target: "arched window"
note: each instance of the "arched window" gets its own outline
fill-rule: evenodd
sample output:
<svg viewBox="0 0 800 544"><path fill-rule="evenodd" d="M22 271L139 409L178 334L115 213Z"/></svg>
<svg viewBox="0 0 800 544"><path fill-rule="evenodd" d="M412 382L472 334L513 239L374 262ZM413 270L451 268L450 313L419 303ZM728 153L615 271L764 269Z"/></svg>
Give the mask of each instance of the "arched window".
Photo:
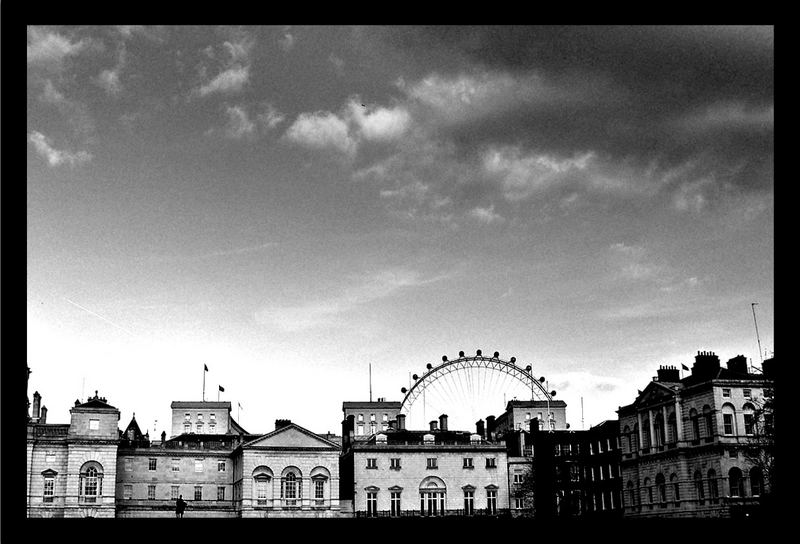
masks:
<svg viewBox="0 0 800 544"><path fill-rule="evenodd" d="M653 490L651 485L651 481L649 478L645 478L643 483L647 493L648 508L651 509L653 508Z"/></svg>
<svg viewBox="0 0 800 544"><path fill-rule="evenodd" d="M692 408L689 413L689 417L691 422L692 428L692 440L699 441L701 437L700 434L700 424L698 412L695 408Z"/></svg>
<svg viewBox="0 0 800 544"><path fill-rule="evenodd" d="M666 484L664 475L660 472L656 477L655 481L657 488L659 501L663 507L665 506L667 501L666 494Z"/></svg>
<svg viewBox="0 0 800 544"><path fill-rule="evenodd" d="M632 481L629 480L627 484L628 503L628 507L634 509L636 504L634 485Z"/></svg>
<svg viewBox="0 0 800 544"><path fill-rule="evenodd" d="M328 483L330 479L330 472L325 467L319 466L313 469L310 474L312 485L311 496L314 502L313 504L318 507L324 506L328 497Z"/></svg>
<svg viewBox="0 0 800 544"><path fill-rule="evenodd" d="M102 495L102 477L103 479L102 466L93 460L83 465L80 472L80 483L79 490L81 502L92 503L97 502L97 498Z"/></svg>
<svg viewBox="0 0 800 544"><path fill-rule="evenodd" d="M672 487L673 495L673 499L676 506L679 506L681 501L680 492L680 488L677 474L673 473L670 478L670 482Z"/></svg>
<svg viewBox="0 0 800 544"><path fill-rule="evenodd" d="M715 429L713 418L713 413L709 405L704 405L703 409L703 413L705 428L706 437L710 438L714 437Z"/></svg>
<svg viewBox="0 0 800 544"><path fill-rule="evenodd" d="M656 443L655 446L660 447L665 444L665 432L663 414L660 412L656 414L654 422L654 431Z"/></svg>
<svg viewBox="0 0 800 544"><path fill-rule="evenodd" d="M640 446L639 443L639 430L638 423L634 424L633 432L631 436L631 448L634 453L638 452Z"/></svg>
<svg viewBox="0 0 800 544"><path fill-rule="evenodd" d="M729 403L727 403L722 406L723 430L724 435L733 435L737 434L736 430L735 413L735 409L733 405Z"/></svg>
<svg viewBox="0 0 800 544"><path fill-rule="evenodd" d="M705 503L705 496L702 475L701 471L697 470L694 474L694 484L696 496L699 504L702 505Z"/></svg>
<svg viewBox="0 0 800 544"><path fill-rule="evenodd" d="M763 478L761 469L758 467L754 467L750 469L749 474L751 490L751 495L755 497L760 496L763 492Z"/></svg>
<svg viewBox="0 0 800 544"><path fill-rule="evenodd" d="M299 505L302 498L302 476L298 468L291 467L284 470L281 480L281 496L284 506L290 507Z"/></svg>
<svg viewBox="0 0 800 544"><path fill-rule="evenodd" d="M738 467L734 467L729 470L728 476L730 491L730 497L744 497L745 493L744 482L741 471Z"/></svg>
<svg viewBox="0 0 800 544"><path fill-rule="evenodd" d="M425 478L421 481L419 489L420 495L420 511L423 516L435 516L444 515L445 509L446 485L442 479L434 476L430 476ZM487 486L487 497L494 496L496 506L496 487L492 486Z"/></svg>
<svg viewBox="0 0 800 544"><path fill-rule="evenodd" d="M260 466L253 470L253 497L256 506L272 506L273 491L272 490L273 474L271 468L264 466Z"/></svg>
<svg viewBox="0 0 800 544"><path fill-rule="evenodd" d="M712 469L708 471L709 496L711 503L714 504L718 502L719 493L718 488L718 482L717 477L715 471Z"/></svg>
<svg viewBox="0 0 800 544"><path fill-rule="evenodd" d="M668 443L676 443L678 439L677 431L676 416L674 411L669 414L668 419Z"/></svg>

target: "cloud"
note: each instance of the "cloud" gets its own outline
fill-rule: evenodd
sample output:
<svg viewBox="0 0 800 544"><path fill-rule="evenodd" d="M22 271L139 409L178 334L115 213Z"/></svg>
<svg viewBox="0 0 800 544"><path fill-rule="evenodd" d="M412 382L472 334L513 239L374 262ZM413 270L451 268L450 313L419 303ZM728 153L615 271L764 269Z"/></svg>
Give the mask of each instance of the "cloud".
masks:
<svg viewBox="0 0 800 544"><path fill-rule="evenodd" d="M242 138L246 136L250 136L254 133L256 126L249 118L247 113L242 106L229 106L225 108L228 116L228 121L225 128L225 133L228 137L238 139Z"/></svg>
<svg viewBox="0 0 800 544"><path fill-rule="evenodd" d="M75 56L88 47L91 41L87 39L82 39L74 42L67 38L55 32L51 32L35 27L28 27L27 64L56 69L60 69L65 59Z"/></svg>
<svg viewBox="0 0 800 544"><path fill-rule="evenodd" d="M774 104L759 106L749 106L743 101L719 101L695 111L690 112L677 120L676 124L688 131L727 129L752 129L771 130L774 125Z"/></svg>
<svg viewBox="0 0 800 544"><path fill-rule="evenodd" d="M647 260L647 252L642 246L630 246L623 243L614 243L610 247L618 268L618 273L621 278L631 280L641 280L657 278L661 273L665 271L665 268L652 263Z"/></svg>
<svg viewBox="0 0 800 544"><path fill-rule="evenodd" d="M41 97L42 100L47 103L56 105L64 103L66 99L63 93L62 93L55 87L50 79L45 81L43 93Z"/></svg>
<svg viewBox="0 0 800 544"><path fill-rule="evenodd" d="M362 105L358 99L352 99L347 106L348 118L355 125L360 136L367 140L378 141L389 141L397 139L407 131L411 122L411 117L407 110L399 106L392 108L366 106Z"/></svg>
<svg viewBox="0 0 800 544"><path fill-rule="evenodd" d="M285 120L285 116L278 111L272 104L266 103L266 111L257 115L257 119L262 126L269 130L276 128L278 124L279 124Z"/></svg>
<svg viewBox="0 0 800 544"><path fill-rule="evenodd" d="M102 70L95 80L98 85L105 90L108 95L112 96L116 96L120 94L122 90L122 86L120 80L120 75L126 63L126 50L123 43L119 50L117 63L114 68Z"/></svg>
<svg viewBox="0 0 800 544"><path fill-rule="evenodd" d="M295 38L289 31L290 27L285 27L282 37L278 41L279 46L286 52L288 52L294 47L295 43Z"/></svg>
<svg viewBox="0 0 800 544"><path fill-rule="evenodd" d="M89 161L93 158L89 152L81 151L74 153L53 148L48 138L38 131L32 131L29 135L29 140L34 146L38 154L45 158L51 167L67 164L72 167Z"/></svg>
<svg viewBox="0 0 800 544"><path fill-rule="evenodd" d="M343 76L344 72L345 61L336 55L332 53L328 56L328 60L333 66L335 71L338 76Z"/></svg>
<svg viewBox="0 0 800 544"><path fill-rule="evenodd" d="M357 142L350 136L347 122L332 112L321 111L314 113L301 113L290 127L286 130L285 137L294 142L315 149L333 149L351 156L355 153Z"/></svg>
<svg viewBox="0 0 800 544"><path fill-rule="evenodd" d="M503 222L504 218L500 215L494 212L494 205L492 205L487 208L485 207L475 207L469 212L471 216L477 219L482 223L489 224L499 222Z"/></svg>
<svg viewBox="0 0 800 544"><path fill-rule="evenodd" d="M223 94L239 92L249 80L249 66L235 66L222 72L209 82L198 89L199 95L204 97L216 93L223 93Z"/></svg>
<svg viewBox="0 0 800 544"><path fill-rule="evenodd" d="M314 301L295 306L272 307L264 308L255 314L255 318L258 323L274 326L288 332L297 332L341 322L340 315L372 302L393 296L401 290L421 286L446 279L447 275L424 278L418 272L406 269L398 268L365 275L353 285L345 289L338 295L318 301Z"/></svg>

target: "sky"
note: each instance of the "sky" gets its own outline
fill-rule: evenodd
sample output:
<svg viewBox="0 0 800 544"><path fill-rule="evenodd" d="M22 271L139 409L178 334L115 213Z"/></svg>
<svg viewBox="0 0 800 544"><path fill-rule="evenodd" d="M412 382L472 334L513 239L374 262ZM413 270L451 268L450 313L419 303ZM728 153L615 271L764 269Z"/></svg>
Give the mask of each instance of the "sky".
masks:
<svg viewBox="0 0 800 544"><path fill-rule="evenodd" d="M97 391L121 411L122 430L133 415L153 439L169 429L170 401L203 398L229 401L234 415L250 433L268 433L280 417L316 432L341 432L341 402L368 400L371 395L401 402L411 372L479 349L530 365L567 404L567 421L576 429L611 419L651 380L660 365L690 366L697 351L715 351L723 362L741 353L760 364L753 309L762 347L770 356L774 347L773 27L251 27L29 26L27 38L27 363L32 370L28 396L39 390L51 423L69 423L69 408ZM452 429L465 407L449 406Z"/></svg>

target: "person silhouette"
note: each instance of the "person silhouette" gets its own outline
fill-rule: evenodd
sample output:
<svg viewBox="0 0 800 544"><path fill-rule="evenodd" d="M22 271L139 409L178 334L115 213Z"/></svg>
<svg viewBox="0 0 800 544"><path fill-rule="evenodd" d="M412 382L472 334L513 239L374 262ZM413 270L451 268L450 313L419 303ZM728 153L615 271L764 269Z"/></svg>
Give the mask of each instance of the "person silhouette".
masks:
<svg viewBox="0 0 800 544"><path fill-rule="evenodd" d="M176 501L176 517L178 518L182 518L187 504L182 498L181 494L178 499Z"/></svg>

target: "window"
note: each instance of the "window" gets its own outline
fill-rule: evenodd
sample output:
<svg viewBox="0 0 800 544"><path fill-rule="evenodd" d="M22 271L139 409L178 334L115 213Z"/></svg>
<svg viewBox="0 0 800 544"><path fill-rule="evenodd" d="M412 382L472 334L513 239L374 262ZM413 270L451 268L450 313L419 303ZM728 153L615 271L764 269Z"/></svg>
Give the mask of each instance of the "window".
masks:
<svg viewBox="0 0 800 544"><path fill-rule="evenodd" d="M554 421L550 421L550 430L555 430L555 423Z"/></svg>
<svg viewBox="0 0 800 544"><path fill-rule="evenodd" d="M294 472L290 471L282 478L281 487L282 496L287 506L295 506L297 503L297 499L301 498L302 488L302 479L297 476Z"/></svg>
<svg viewBox="0 0 800 544"><path fill-rule="evenodd" d="M648 508L651 509L653 508L653 489L651 485L651 482L649 478L645 478L644 482L643 482L647 492L647 496Z"/></svg>
<svg viewBox="0 0 800 544"><path fill-rule="evenodd" d="M375 458L368 458L367 461L366 468L369 469L377 469L377 459Z"/></svg>
<svg viewBox="0 0 800 544"><path fill-rule="evenodd" d="M52 451L47 451L45 456L45 460L46 464L51 465L55 463L56 461L56 453Z"/></svg>
<svg viewBox="0 0 800 544"><path fill-rule="evenodd" d="M706 434L707 438L712 438L714 434L713 414L710 407L706 404L703 408L703 416L705 420Z"/></svg>
<svg viewBox="0 0 800 544"><path fill-rule="evenodd" d="M155 500L156 496L156 486L151 484L152 485L148 485L148 500Z"/></svg>
<svg viewBox="0 0 800 544"><path fill-rule="evenodd" d="M131 458L125 458L124 463L125 461L125 471L132 471L133 469L133 459Z"/></svg>
<svg viewBox="0 0 800 544"><path fill-rule="evenodd" d="M157 459L155 458L149 458L149 467L148 467L150 471L155 471L157 467Z"/></svg>
<svg viewBox="0 0 800 544"><path fill-rule="evenodd" d="M171 488L171 494L170 496L172 500L177 500L179 497L180 486L178 485L172 485Z"/></svg>
<svg viewBox="0 0 800 544"><path fill-rule="evenodd" d="M746 388L744 389L743 390L743 396L746 398L751 398L752 395L751 390L751 389Z"/></svg>
<svg viewBox="0 0 800 544"><path fill-rule="evenodd" d="M209 425L208 430L209 434L215 434L216 432L216 425L213 423L209 423Z"/></svg>
<svg viewBox="0 0 800 544"><path fill-rule="evenodd" d="M187 433L191 432L191 425L190 423L186 423L185 425L184 423L184 432Z"/></svg>
<svg viewBox="0 0 800 544"><path fill-rule="evenodd" d="M315 479L314 482L314 498L317 505L324 505L324 485L325 481L321 479Z"/></svg>
<svg viewBox="0 0 800 544"><path fill-rule="evenodd" d="M204 427L203 422L198 421L196 425L197 433L202 433Z"/></svg>
<svg viewBox="0 0 800 544"><path fill-rule="evenodd" d="M224 501L225 499L225 487L223 486L218 486L217 489L217 500L220 501Z"/></svg>
<svg viewBox="0 0 800 544"><path fill-rule="evenodd" d="M570 466L570 481L575 482L579 482L580 480L580 470L579 465L575 464L574 464Z"/></svg>
<svg viewBox="0 0 800 544"><path fill-rule="evenodd" d="M376 421L376 417L374 413L372 414L370 414L370 422L374 422Z"/></svg>
<svg viewBox="0 0 800 544"><path fill-rule="evenodd" d="M486 468L496 468L496 458L486 458Z"/></svg>
<svg viewBox="0 0 800 544"><path fill-rule="evenodd" d="M656 483L658 494L659 501L663 507L666 503L666 484L664 475L660 472L656 477Z"/></svg>
<svg viewBox="0 0 800 544"><path fill-rule="evenodd" d="M202 486L194 486L194 500L198 501L202 500Z"/></svg>
<svg viewBox="0 0 800 544"><path fill-rule="evenodd" d="M742 472L738 467L734 467L729 470L729 475L730 497L744 497L745 495L744 481L742 477Z"/></svg>
<svg viewBox="0 0 800 544"><path fill-rule="evenodd" d="M734 434L733 419L734 415L729 407L725 406L723 409L723 426L725 435L730 435Z"/></svg>
<svg viewBox="0 0 800 544"><path fill-rule="evenodd" d="M491 489L487 491L487 510L488 514L493 515L497 514L497 491Z"/></svg>
<svg viewBox="0 0 800 544"><path fill-rule="evenodd" d="M522 498L515 498L514 501L514 508L519 510L524 508L524 499Z"/></svg>
<svg viewBox="0 0 800 544"><path fill-rule="evenodd" d="M185 421L190 421L191 419L190 413L185 413Z"/></svg>
<svg viewBox="0 0 800 544"><path fill-rule="evenodd" d="M670 482L672 486L673 490L673 498L676 506L679 506L681 501L680 494L680 488L677 474L673 473L670 478Z"/></svg>
<svg viewBox="0 0 800 544"><path fill-rule="evenodd" d="M96 502L97 496L101 494L101 481L102 477L95 466L90 466L81 476L82 481L80 488L84 502Z"/></svg>
<svg viewBox="0 0 800 544"><path fill-rule="evenodd" d="M400 462L400 458L390 458L390 469L396 470L400 470L401 466Z"/></svg>
<svg viewBox="0 0 800 544"><path fill-rule="evenodd" d="M437 458L427 458L427 469L437 469L438 467L437 462Z"/></svg>
<svg viewBox="0 0 800 544"><path fill-rule="evenodd" d="M261 476L256 478L255 485L256 483L256 492L257 504L262 506L267 504L267 488L269 481L268 477Z"/></svg>
<svg viewBox="0 0 800 544"><path fill-rule="evenodd" d="M473 462L473 458L463 458L463 468L468 469L473 469L474 467Z"/></svg>
<svg viewBox="0 0 800 544"><path fill-rule="evenodd" d="M54 488L55 478L52 474L44 477L43 496L43 502L53 502L54 498Z"/></svg>
<svg viewBox="0 0 800 544"><path fill-rule="evenodd" d="M745 434L749 435L753 435L753 422L754 422L752 413L744 413L744 422Z"/></svg>
<svg viewBox="0 0 800 544"><path fill-rule="evenodd" d="M203 460L201 459L195 459L195 470L194 470L196 473L203 472Z"/></svg>
<svg viewBox="0 0 800 544"><path fill-rule="evenodd" d="M132 490L133 486L130 484L125 484L123 487L123 499L127 500L131 500L132 498Z"/></svg>
<svg viewBox="0 0 800 544"><path fill-rule="evenodd" d="M629 481L627 485L628 496L628 500L629 504L627 505L631 508L634 508L636 503L635 500L635 494L634 485L632 481Z"/></svg>
<svg viewBox="0 0 800 544"><path fill-rule="evenodd" d="M400 516L401 512L401 493L396 491L392 491L390 495L390 516Z"/></svg>
<svg viewBox="0 0 800 544"><path fill-rule="evenodd" d="M589 445L589 451L590 455L594 455L594 446L592 442L590 442Z"/></svg>
<svg viewBox="0 0 800 544"><path fill-rule="evenodd" d="M363 424L359 424L357 428L357 435L364 435L364 426Z"/></svg>
<svg viewBox="0 0 800 544"><path fill-rule="evenodd" d="M726 398L730 398L731 396L731 389L729 388L723 388L722 391L722 396Z"/></svg>
<svg viewBox="0 0 800 544"><path fill-rule="evenodd" d="M358 414L358 419L357 417L358 422L364 422L364 415L362 414Z"/></svg>
<svg viewBox="0 0 800 544"><path fill-rule="evenodd" d="M465 515L472 515L474 512L474 491L470 490L464 490L464 507Z"/></svg>
<svg viewBox="0 0 800 544"><path fill-rule="evenodd" d="M513 483L516 484L522 484L524 480L524 474L514 474L513 477Z"/></svg>
<svg viewBox="0 0 800 544"><path fill-rule="evenodd" d="M708 471L709 495L710 501L717 504L719 495L718 487L718 483L715 471L713 469Z"/></svg>
<svg viewBox="0 0 800 544"><path fill-rule="evenodd" d="M763 491L763 479L761 469L756 467L750 469L749 473L750 477L751 491L751 495L755 497L761 495Z"/></svg>
<svg viewBox="0 0 800 544"><path fill-rule="evenodd" d="M225 472L226 470L226 461L222 460L218 460L218 472Z"/></svg>
<svg viewBox="0 0 800 544"><path fill-rule="evenodd" d="M180 470L180 459L172 459L172 469L171 467L172 472L179 472Z"/></svg>
<svg viewBox="0 0 800 544"><path fill-rule="evenodd" d="M209 416L211 422L214 422L216 419L216 415L215 413L211 413Z"/></svg>
<svg viewBox="0 0 800 544"><path fill-rule="evenodd" d="M694 473L694 481L695 493L697 497L699 504L702 505L705 503L705 495L703 482L702 478L702 474L699 470Z"/></svg>
<svg viewBox="0 0 800 544"><path fill-rule="evenodd" d="M613 468L611 464L609 464L608 467L608 478L611 479L614 477Z"/></svg>
<svg viewBox="0 0 800 544"><path fill-rule="evenodd" d="M388 414L384 413L382 417L382 421L384 422L388 422Z"/></svg>
<svg viewBox="0 0 800 544"><path fill-rule="evenodd" d="M528 421L531 419L531 413L526 413L525 416L525 420Z"/></svg>
<svg viewBox="0 0 800 544"><path fill-rule="evenodd" d="M197 415L197 419L198 421L202 421L203 419L203 415L202 413L198 413Z"/></svg>
<svg viewBox="0 0 800 544"><path fill-rule="evenodd" d="M89 429L92 430L99 430L99 419L90 419L89 422Z"/></svg>
<svg viewBox="0 0 800 544"><path fill-rule="evenodd" d="M700 429L699 416L696 409L692 408L689 413L689 415L692 427L692 439L699 442L700 436Z"/></svg>
<svg viewBox="0 0 800 544"><path fill-rule="evenodd" d="M377 492L367 492L366 497L367 516L371 516L372 517L377 516Z"/></svg>

